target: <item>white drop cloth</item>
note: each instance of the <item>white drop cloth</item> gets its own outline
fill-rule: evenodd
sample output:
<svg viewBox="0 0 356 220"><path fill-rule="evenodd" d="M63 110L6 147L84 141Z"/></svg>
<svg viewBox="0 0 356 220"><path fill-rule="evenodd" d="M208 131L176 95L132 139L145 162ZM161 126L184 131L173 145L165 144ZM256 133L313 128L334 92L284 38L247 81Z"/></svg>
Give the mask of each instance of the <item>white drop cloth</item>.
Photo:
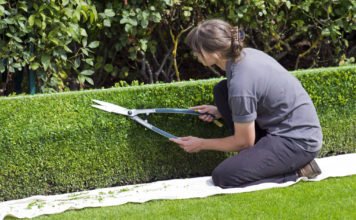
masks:
<svg viewBox="0 0 356 220"><path fill-rule="evenodd" d="M296 182L288 182L283 184L267 183L241 188L222 189L213 185L210 175L205 177L201 177L186 179L176 179L149 183L108 188L59 195L43 196L34 196L27 198L18 200L8 201L0 203L0 220L4 219L7 216L13 216L19 218L29 218L36 217L41 215L59 213L72 209L79 209L89 207L100 207L120 205L130 202L141 203L152 200L165 199L177 199L200 198L218 194L226 194L248 192L271 188L282 187L286 187L295 184ZM352 175L356 175L356 153L352 154L348 154L316 159L317 162L322 171L321 175L314 179L308 179L300 178L297 182L300 180L309 181L319 181L331 177L339 177Z"/></svg>

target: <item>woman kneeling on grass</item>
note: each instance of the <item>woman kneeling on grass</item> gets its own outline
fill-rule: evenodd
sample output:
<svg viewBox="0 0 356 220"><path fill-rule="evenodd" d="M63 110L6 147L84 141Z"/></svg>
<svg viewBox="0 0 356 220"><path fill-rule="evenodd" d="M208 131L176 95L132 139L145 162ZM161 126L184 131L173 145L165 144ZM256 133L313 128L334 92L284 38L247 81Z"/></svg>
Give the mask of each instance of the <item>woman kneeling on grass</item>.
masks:
<svg viewBox="0 0 356 220"><path fill-rule="evenodd" d="M297 79L284 68L273 58L261 51L250 48L243 48L242 43L244 33L231 25L221 20L214 19L205 21L190 31L186 39L187 43L202 64L206 66L216 65L226 72L227 79L217 84L214 89L214 97L216 106L210 105L203 105L192 108L200 112L213 114L216 119L223 118L226 124L233 132L233 136L217 139L204 139L190 136L170 140L176 143L187 152L197 152L203 150L214 150L228 152L238 151L240 153L225 160L215 168L212 174L214 184L223 188L240 187L267 182L280 183L290 181L295 181L301 176L312 178L321 173L319 168L314 159L319 153L322 143L322 132L315 108L309 96ZM212 117L202 114L201 119L208 122L214 121Z"/></svg>

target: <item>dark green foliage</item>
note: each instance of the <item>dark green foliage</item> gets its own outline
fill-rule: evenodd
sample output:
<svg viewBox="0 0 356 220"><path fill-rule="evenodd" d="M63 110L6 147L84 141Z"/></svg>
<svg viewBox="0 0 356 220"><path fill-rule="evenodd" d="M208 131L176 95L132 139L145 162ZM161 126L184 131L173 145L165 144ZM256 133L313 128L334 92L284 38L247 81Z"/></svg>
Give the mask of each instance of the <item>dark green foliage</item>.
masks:
<svg viewBox="0 0 356 220"><path fill-rule="evenodd" d="M130 108L176 107L185 108L199 104L213 103L212 88L220 79L209 80L113 89L63 93L59 94L4 98L0 99L1 110L0 115L0 200L16 199L38 194L52 194L135 183L140 183L163 179L209 175L214 167L229 155L216 152L203 152L196 154L188 154L166 139L144 128L126 117L107 113L90 107L92 99L106 100ZM319 113L324 133L324 146L321 155L349 152L355 152L355 125L356 121L355 104L356 67L351 67L322 69L313 71L302 71L297 74L315 102ZM150 115L149 121L161 128L179 136L191 135L202 137L221 137L226 135L226 131L211 124L206 124L193 116L175 115Z"/></svg>
<svg viewBox="0 0 356 220"><path fill-rule="evenodd" d="M111 87L121 80L130 82L136 80L147 83L161 81L170 82L177 79L204 78L216 76L214 72L193 61L190 50L185 46L183 41L190 28L205 19L220 18L242 27L246 34L246 45L262 50L271 55L289 69L336 65L355 62L355 58L356 3L352 0L335 1L325 0L306 0L302 1L280 0L269 1L265 0L232 1L228 0L187 0L183 1L163 0L137 1L64 0L52 1L35 0L29 1L0 0L0 95L8 95L15 91L19 93L27 91L28 70L36 71L36 84L37 92L44 93L92 88ZM12 85L15 77L23 78L23 83L14 89ZM177 70L173 67L176 60Z"/></svg>

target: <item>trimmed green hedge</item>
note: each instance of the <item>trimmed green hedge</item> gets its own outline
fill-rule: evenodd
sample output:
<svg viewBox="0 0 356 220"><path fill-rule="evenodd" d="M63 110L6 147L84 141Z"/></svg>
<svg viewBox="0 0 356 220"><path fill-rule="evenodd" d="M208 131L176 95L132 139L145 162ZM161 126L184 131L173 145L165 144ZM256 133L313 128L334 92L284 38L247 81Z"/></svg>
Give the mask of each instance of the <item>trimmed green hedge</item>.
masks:
<svg viewBox="0 0 356 220"><path fill-rule="evenodd" d="M310 95L317 109L323 132L323 147L320 153L320 157L351 152L356 152L356 65L351 66L314 69L294 72Z"/></svg>
<svg viewBox="0 0 356 220"><path fill-rule="evenodd" d="M53 194L135 183L140 183L164 179L208 175L219 162L226 158L227 154L215 152L203 152L196 154L188 154L166 139L146 129L126 117L107 113L90 107L92 99L106 100L130 108L177 107L187 107L205 103L212 103L212 88L220 79L206 80L113 89L18 97L0 99L1 110L0 115L0 200L16 199L38 194ZM323 128L324 136L324 147L320 156L346 152L355 152L356 147L355 134L356 113L355 106L356 66L338 68L330 68L296 72L297 77L301 80L315 102ZM220 137L225 135L227 130L202 122L193 115L149 115L149 121L161 128L179 136L190 135L205 137Z"/></svg>

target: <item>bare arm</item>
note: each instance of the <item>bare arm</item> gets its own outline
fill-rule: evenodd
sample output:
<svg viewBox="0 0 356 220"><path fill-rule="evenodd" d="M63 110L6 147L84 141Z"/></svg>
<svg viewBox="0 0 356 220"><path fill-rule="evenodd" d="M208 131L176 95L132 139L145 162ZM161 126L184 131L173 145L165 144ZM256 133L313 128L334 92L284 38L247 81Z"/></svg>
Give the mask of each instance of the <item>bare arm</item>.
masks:
<svg viewBox="0 0 356 220"><path fill-rule="evenodd" d="M255 124L254 122L251 122L247 123L235 123L234 126L235 130L235 134L232 136L227 137L223 138L213 139L202 139L202 150L214 150L228 152L240 151L242 149L250 147L254 145L255 137Z"/></svg>
<svg viewBox="0 0 356 220"><path fill-rule="evenodd" d="M181 148L188 152L197 152L201 150L213 150L226 152L230 152L239 151L246 148L253 146L255 141L255 125L254 121L246 123L234 123L235 131L235 135L223 138L213 139L205 139L194 137L188 136L190 137L184 137L176 139L169 139L172 141L180 145Z"/></svg>

